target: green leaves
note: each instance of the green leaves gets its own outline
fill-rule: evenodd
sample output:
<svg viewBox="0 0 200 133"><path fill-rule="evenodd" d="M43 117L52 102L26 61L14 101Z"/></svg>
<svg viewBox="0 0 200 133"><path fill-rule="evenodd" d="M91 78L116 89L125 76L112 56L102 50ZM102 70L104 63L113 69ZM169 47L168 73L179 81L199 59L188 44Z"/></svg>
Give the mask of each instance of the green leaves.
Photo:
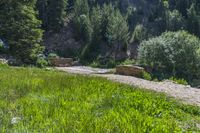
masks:
<svg viewBox="0 0 200 133"><path fill-rule="evenodd" d="M123 17L119 10L114 10L114 11L110 13L108 20L108 22L106 30L106 37L109 43L114 43L118 42L119 43L126 44L128 43L129 35L129 28L125 17Z"/></svg>
<svg viewBox="0 0 200 133"><path fill-rule="evenodd" d="M138 52L139 50L139 57L141 64L151 66L158 71L162 71L165 74L171 76L175 76L189 80L189 81L196 77L197 78L198 78L200 70L199 69L199 61L200 57L198 53L198 50L200 46L200 42L198 38L184 31L180 31L176 32L167 32L158 37L150 39L147 41L143 41L140 46Z"/></svg>
<svg viewBox="0 0 200 133"><path fill-rule="evenodd" d="M39 54L42 50L41 46L39 44L41 43L42 39L42 35L43 31L40 28L41 23L36 17L36 11L34 10L35 6L35 0L29 1L15 1L11 0L13 1L6 1L0 4L3 4L2 8L0 8L0 36L3 37L8 45L12 54L25 63L34 63L36 59L37 54Z"/></svg>

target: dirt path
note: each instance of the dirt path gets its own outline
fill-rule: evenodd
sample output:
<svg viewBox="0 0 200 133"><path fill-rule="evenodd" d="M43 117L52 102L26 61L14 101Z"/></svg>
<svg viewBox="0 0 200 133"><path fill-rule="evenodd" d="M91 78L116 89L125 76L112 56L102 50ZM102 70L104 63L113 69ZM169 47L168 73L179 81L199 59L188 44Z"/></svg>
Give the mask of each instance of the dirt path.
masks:
<svg viewBox="0 0 200 133"><path fill-rule="evenodd" d="M105 69L99 69L87 67L83 67L82 66L78 67L67 67L55 68L58 70L64 71L69 73L82 74L88 75L95 76L103 77L116 82L123 83L138 87L156 91L159 92L163 92L177 99L179 99L187 103L195 105L200 106L200 89L189 87L191 86L186 86L173 83L170 81L159 82L149 81L130 76L126 76L111 74L106 74L111 70Z"/></svg>

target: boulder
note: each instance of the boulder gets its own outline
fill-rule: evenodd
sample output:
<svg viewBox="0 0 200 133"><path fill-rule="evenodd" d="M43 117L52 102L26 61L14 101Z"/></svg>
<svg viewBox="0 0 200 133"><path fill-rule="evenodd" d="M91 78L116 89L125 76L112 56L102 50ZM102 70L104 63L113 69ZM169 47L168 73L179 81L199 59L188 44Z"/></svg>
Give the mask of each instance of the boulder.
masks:
<svg viewBox="0 0 200 133"><path fill-rule="evenodd" d="M134 76L138 77L141 76L141 75L144 70L144 68L138 66L126 65L120 65L116 67L116 73L121 75Z"/></svg>
<svg viewBox="0 0 200 133"><path fill-rule="evenodd" d="M73 59L71 58L53 58L49 60L51 61L50 62L52 66L59 67L69 67L73 65Z"/></svg>

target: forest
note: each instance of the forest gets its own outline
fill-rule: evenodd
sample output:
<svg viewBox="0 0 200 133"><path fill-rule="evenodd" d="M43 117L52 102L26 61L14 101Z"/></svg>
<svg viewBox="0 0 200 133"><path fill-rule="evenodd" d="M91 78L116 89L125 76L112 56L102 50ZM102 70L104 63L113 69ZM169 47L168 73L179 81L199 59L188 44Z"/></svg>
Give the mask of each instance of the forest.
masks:
<svg viewBox="0 0 200 133"><path fill-rule="evenodd" d="M133 62L142 66L149 67L153 70L154 75L159 78L164 78L173 76L191 81L200 77L200 45L199 41L200 33L200 2L197 0L28 0L30 1L22 0L1 0L0 5L0 50L1 54L10 55L16 59L20 65L34 65L43 66L48 65L47 58L51 56L70 57L75 59L86 65L90 65L98 67L113 67L120 62L127 61Z"/></svg>

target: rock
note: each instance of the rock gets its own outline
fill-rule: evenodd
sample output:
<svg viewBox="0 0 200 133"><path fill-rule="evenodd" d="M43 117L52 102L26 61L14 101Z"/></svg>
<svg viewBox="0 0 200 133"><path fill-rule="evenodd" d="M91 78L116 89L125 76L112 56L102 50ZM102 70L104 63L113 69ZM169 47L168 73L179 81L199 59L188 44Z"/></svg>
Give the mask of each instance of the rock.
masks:
<svg viewBox="0 0 200 133"><path fill-rule="evenodd" d="M136 66L128 65L119 65L121 66L117 66L116 69L116 73L121 75L134 76L138 77L141 76L141 75L144 70L144 68Z"/></svg>
<svg viewBox="0 0 200 133"><path fill-rule="evenodd" d="M73 65L73 59L71 58L52 58L54 59L50 59L51 66L52 65L58 67L68 67Z"/></svg>

